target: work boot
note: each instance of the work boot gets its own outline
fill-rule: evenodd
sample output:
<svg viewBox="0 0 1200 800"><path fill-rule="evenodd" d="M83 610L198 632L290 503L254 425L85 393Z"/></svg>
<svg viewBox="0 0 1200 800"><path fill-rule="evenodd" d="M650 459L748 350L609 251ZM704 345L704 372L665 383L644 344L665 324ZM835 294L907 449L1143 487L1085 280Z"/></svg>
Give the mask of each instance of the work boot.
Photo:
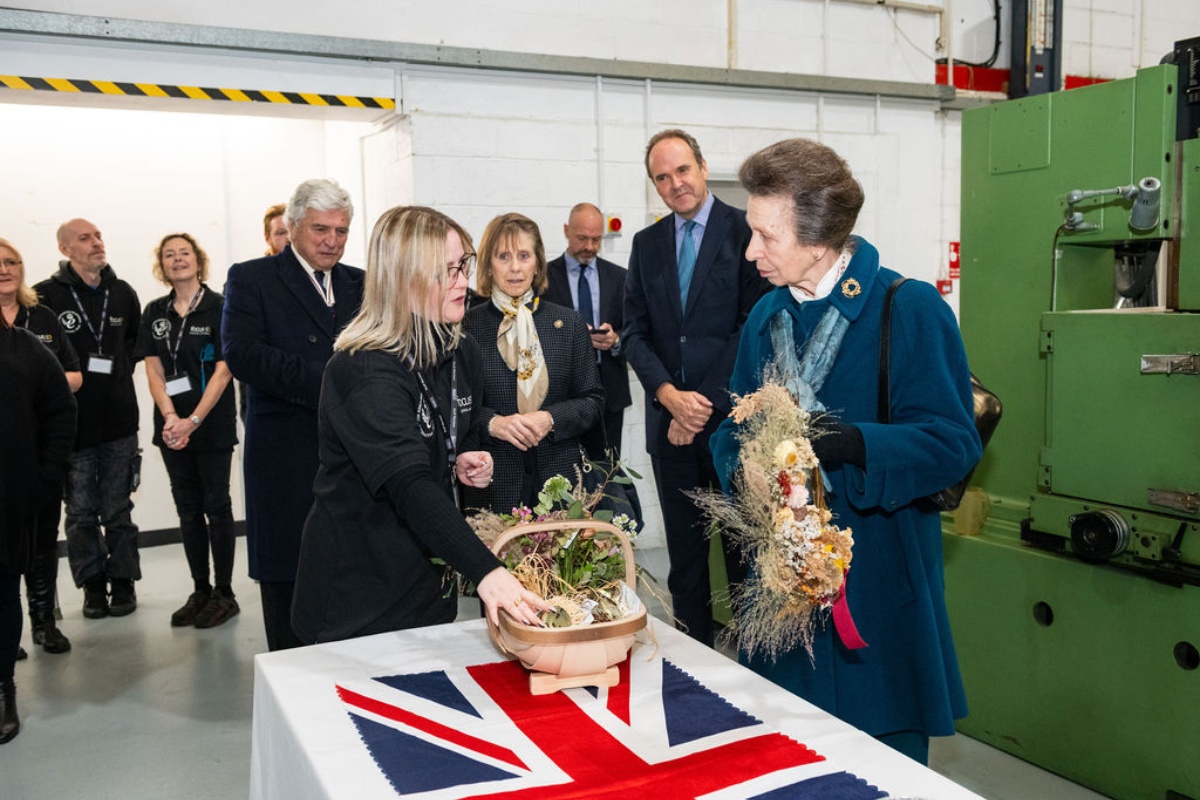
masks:
<svg viewBox="0 0 1200 800"><path fill-rule="evenodd" d="M194 625L199 612L204 609L210 598L211 590L207 591L197 590L191 594L185 604L172 614L170 622L172 627L189 627Z"/></svg>
<svg viewBox="0 0 1200 800"><path fill-rule="evenodd" d="M6 743L12 739L20 732L20 721L18 715L16 701L15 683L13 679L0 682L0 744Z"/></svg>
<svg viewBox="0 0 1200 800"><path fill-rule="evenodd" d="M57 654L65 653L71 650L70 640L58 629L54 618L43 621L33 621L31 635L34 644L41 645L46 653Z"/></svg>
<svg viewBox="0 0 1200 800"><path fill-rule="evenodd" d="M114 578L111 582L112 586L111 605L110 609L112 616L118 617L127 615L134 612L137 607L136 593L133 580L129 579Z"/></svg>
<svg viewBox="0 0 1200 800"><path fill-rule="evenodd" d="M233 616L239 613L240 609L231 589L227 587L217 587L213 591L204 607L195 617L195 628L210 628L221 624Z"/></svg>
<svg viewBox="0 0 1200 800"><path fill-rule="evenodd" d="M100 619L110 615L110 609L107 591L107 578L102 574L88 579L84 584L84 598L83 615L90 619Z"/></svg>

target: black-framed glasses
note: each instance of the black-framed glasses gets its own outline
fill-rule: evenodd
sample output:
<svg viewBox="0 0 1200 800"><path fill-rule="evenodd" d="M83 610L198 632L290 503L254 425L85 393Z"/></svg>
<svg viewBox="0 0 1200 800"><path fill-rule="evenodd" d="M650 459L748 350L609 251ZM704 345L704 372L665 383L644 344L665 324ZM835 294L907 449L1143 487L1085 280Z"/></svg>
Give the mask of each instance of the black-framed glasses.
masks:
<svg viewBox="0 0 1200 800"><path fill-rule="evenodd" d="M23 262L18 259L4 259L0 260L0 264L9 269L14 270L23 266Z"/></svg>
<svg viewBox="0 0 1200 800"><path fill-rule="evenodd" d="M463 256L456 265L447 268L447 273L450 283L454 283L460 274L469 281L473 274L474 268L476 261L476 254L472 253L468 253Z"/></svg>

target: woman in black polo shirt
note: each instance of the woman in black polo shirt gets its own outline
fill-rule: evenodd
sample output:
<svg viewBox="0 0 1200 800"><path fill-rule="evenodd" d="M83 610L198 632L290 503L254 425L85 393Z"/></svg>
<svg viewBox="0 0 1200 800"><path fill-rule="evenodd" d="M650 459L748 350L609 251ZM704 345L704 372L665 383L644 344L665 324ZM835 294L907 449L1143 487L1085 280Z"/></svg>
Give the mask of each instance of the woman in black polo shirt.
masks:
<svg viewBox="0 0 1200 800"><path fill-rule="evenodd" d="M537 625L537 610L550 610L546 602L522 586L476 536L459 511L457 500L461 487L485 488L492 482L492 457L479 446L483 370L479 347L461 328L473 255L465 229L431 208L413 206L392 208L380 217L371 235L361 310L337 339L321 385L319 418L320 465L314 484L314 503L304 527L292 612L292 627L302 642L315 643L454 621L457 608L454 585L444 583L447 563L473 582L493 623L502 607L518 621Z"/></svg>
<svg viewBox="0 0 1200 800"><path fill-rule="evenodd" d="M149 388L155 404L153 442L159 447L168 473L194 590L184 605L171 616L171 625L204 628L217 626L240 611L231 587L236 537L229 490L232 453L237 440L234 392L230 388L231 375L223 359L220 331L223 297L203 284L208 274L208 256L190 234L180 233L164 236L157 248L152 274L173 289L167 296L149 302L142 317L136 353L144 358ZM208 555L211 548L214 581L210 584Z"/></svg>

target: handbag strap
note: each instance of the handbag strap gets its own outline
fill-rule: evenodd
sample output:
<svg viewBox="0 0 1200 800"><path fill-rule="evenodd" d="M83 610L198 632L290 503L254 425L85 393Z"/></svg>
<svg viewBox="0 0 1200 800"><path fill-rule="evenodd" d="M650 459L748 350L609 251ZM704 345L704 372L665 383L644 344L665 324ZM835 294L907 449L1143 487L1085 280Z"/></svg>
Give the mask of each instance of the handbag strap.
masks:
<svg viewBox="0 0 1200 800"><path fill-rule="evenodd" d="M881 319L880 347L879 356L879 375L877 392L878 400L878 416L880 423L890 424L890 356L891 322L893 299L899 287L909 279L901 277L896 279L889 285L884 298Z"/></svg>

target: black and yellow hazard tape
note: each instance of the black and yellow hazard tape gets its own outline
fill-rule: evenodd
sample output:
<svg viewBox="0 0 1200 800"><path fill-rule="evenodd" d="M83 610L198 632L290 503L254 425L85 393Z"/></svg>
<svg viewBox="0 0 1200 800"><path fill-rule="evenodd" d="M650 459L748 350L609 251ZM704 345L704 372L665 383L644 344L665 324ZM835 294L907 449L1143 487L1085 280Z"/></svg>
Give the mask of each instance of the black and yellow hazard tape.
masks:
<svg viewBox="0 0 1200 800"><path fill-rule="evenodd" d="M99 94L119 96L170 98L200 100L375 109L395 109L393 98L382 98L281 91L230 89L154 84L0 75L0 88L19 90Z"/></svg>

